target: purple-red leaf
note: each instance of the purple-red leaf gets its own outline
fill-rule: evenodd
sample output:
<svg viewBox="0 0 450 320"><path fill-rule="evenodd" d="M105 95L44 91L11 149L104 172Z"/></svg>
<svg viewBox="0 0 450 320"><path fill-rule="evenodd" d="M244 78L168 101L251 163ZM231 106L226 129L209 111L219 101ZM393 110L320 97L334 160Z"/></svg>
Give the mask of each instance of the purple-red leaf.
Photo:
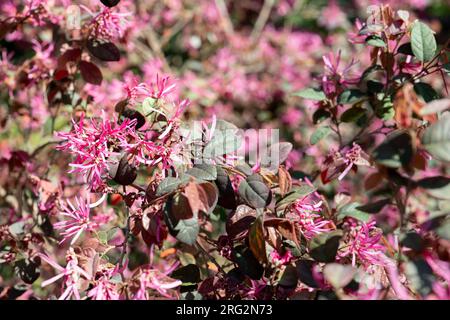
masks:
<svg viewBox="0 0 450 320"><path fill-rule="evenodd" d="M80 61L79 66L80 71L83 78L86 82L96 85L100 85L102 81L102 74L99 68L94 64L90 62L84 61Z"/></svg>

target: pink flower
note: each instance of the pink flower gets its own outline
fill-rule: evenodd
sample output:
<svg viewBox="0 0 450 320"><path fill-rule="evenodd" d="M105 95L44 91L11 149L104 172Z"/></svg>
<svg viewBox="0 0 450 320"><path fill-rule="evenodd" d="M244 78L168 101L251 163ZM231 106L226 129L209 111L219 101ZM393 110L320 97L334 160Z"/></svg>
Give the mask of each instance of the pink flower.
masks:
<svg viewBox="0 0 450 320"><path fill-rule="evenodd" d="M323 56L323 60L325 67L325 72L322 78L322 82L323 88L326 94L329 95L334 93L337 94L340 89L345 86L350 85L357 84L359 81L359 77L353 76L351 73L351 69L357 64L353 58L347 66L343 67L340 66L341 62L341 52L340 50L336 56L331 52Z"/></svg>
<svg viewBox="0 0 450 320"><path fill-rule="evenodd" d="M90 24L91 32L89 37L101 40L108 41L115 39L119 39L123 37L125 32L125 29L128 23L125 19L126 16L130 16L132 13L118 13L113 11L115 10L107 7L100 12L96 15L86 7L82 6L85 10L89 12L94 17Z"/></svg>
<svg viewBox="0 0 450 320"><path fill-rule="evenodd" d="M134 132L134 125L136 120L131 120L127 118L119 125L114 122L107 120L107 116L103 114L102 120L98 122L91 119L89 123L84 123L84 115L83 113L78 124L72 119L73 127L72 131L67 133L57 131L56 136L60 138L65 139L61 145L56 148L60 150L67 150L76 156L75 160L69 165L73 168L68 173L81 173L85 178L87 183L95 190L104 186L104 176L107 172L110 164L118 162L110 157L117 154L114 149L123 145L127 145L126 137Z"/></svg>
<svg viewBox="0 0 450 320"><path fill-rule="evenodd" d="M353 143L353 147L349 149L350 148L345 148L340 151L334 151L325 159L324 164L325 168L322 170L321 177L323 183L327 183L337 176L339 173L338 180L342 180L346 176L350 170L356 166L370 166L369 157L362 149L357 143Z"/></svg>
<svg viewBox="0 0 450 320"><path fill-rule="evenodd" d="M157 292L163 296L167 298L173 298L169 293L169 289L174 289L182 284L181 280L176 280L169 278L169 274L175 270L179 263L175 263L165 271L161 271L152 267L142 269L139 278L140 286L134 297L134 300L149 300L150 296L148 290L148 289L153 290Z"/></svg>
<svg viewBox="0 0 450 320"><path fill-rule="evenodd" d="M330 221L326 220L320 213L322 210L322 201L319 194L316 191L310 194L299 199L294 202L288 214L292 218L297 222L300 228L300 231L306 239L310 239L319 234L324 232L328 232L332 229Z"/></svg>
<svg viewBox="0 0 450 320"><path fill-rule="evenodd" d="M364 266L375 265L385 266L387 262L386 256L384 254L385 247L379 243L382 237L382 231L375 227L376 222L374 221L366 223L349 218L346 223L349 229L346 238L344 247L338 254L340 258L350 256L352 260L352 266L356 266L357 258Z"/></svg>
<svg viewBox="0 0 450 320"><path fill-rule="evenodd" d="M155 82L151 82L149 85L145 83L138 83L136 78L132 79L132 83L125 85L125 89L127 93L127 98L132 105L144 98L150 97L154 99L159 99L166 98L173 93L176 87L175 83L170 84L170 77L166 76L160 77L158 73Z"/></svg>
<svg viewBox="0 0 450 320"><path fill-rule="evenodd" d="M277 250L273 250L270 254L270 256L275 265L284 265L288 264L292 261L293 257L293 256L290 250L287 250L283 253L285 254L280 254Z"/></svg>
<svg viewBox="0 0 450 320"><path fill-rule="evenodd" d="M67 200L69 207L63 204L61 204L62 209L64 210L61 214L72 219L64 221L59 222L54 225L55 229L62 230L61 235L64 237L60 244L71 238L72 238L71 243L72 246L85 230L86 231L92 230L95 224L91 221L89 216L90 210L89 201L81 198L76 198L77 209L75 208L71 202Z"/></svg>
<svg viewBox="0 0 450 320"><path fill-rule="evenodd" d="M69 248L66 258L67 263L66 267L62 267L49 257L44 254L38 254L42 259L53 267L61 273L43 282L41 286L44 287L62 278L64 280L63 284L63 288L66 288L62 294L59 298L59 300L64 300L69 299L73 296L78 300L80 300L80 294L78 288L80 280L83 275L89 281L90 277L87 272L82 269L78 264L78 259L75 253L72 248Z"/></svg>
<svg viewBox="0 0 450 320"><path fill-rule="evenodd" d="M120 296L116 289L116 284L111 281L111 277L117 273L118 269L116 268L103 268L103 270L97 271L95 278L93 287L86 295L94 300L119 300Z"/></svg>

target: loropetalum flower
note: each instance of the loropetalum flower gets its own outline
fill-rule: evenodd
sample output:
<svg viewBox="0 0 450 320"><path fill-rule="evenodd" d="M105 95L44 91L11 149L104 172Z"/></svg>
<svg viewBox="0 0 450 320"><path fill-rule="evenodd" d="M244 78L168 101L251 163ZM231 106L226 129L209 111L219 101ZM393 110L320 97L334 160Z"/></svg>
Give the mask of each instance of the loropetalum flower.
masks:
<svg viewBox="0 0 450 320"><path fill-rule="evenodd" d="M59 274L43 282L42 282L41 286L44 287L59 280L59 279L63 278L63 284L62 288L65 289L58 299L61 300L67 300L73 297L78 300L82 299L81 298L79 290L80 281L83 277L87 280L91 279L90 278L89 274L79 266L79 262L76 254L72 248L69 249L66 255L66 261L67 263L65 267L60 266L58 263L48 256L44 254L39 254L40 258L46 262L58 271L59 271Z"/></svg>
<svg viewBox="0 0 450 320"><path fill-rule="evenodd" d="M63 238L60 242L60 244L72 238L70 244L73 245L81 235L85 231L89 231L93 230L96 224L90 220L90 205L88 200L81 198L76 198L76 208L68 199L67 202L68 206L64 204L61 204L62 210L61 215L71 218L68 220L62 221L54 224L55 229L62 230L61 234Z"/></svg>
<svg viewBox="0 0 450 320"><path fill-rule="evenodd" d="M95 14L85 6L81 6L94 17L90 23L89 27L90 29L90 37L99 40L108 41L121 38L124 36L125 30L128 24L125 18L126 17L131 15L131 13L123 13L115 12L115 8L104 8L99 14Z"/></svg>
<svg viewBox="0 0 450 320"><path fill-rule="evenodd" d="M284 265L288 264L292 261L294 257L291 252L290 250L286 250L283 254L280 254L277 250L273 250L270 254L270 256L275 265Z"/></svg>
<svg viewBox="0 0 450 320"><path fill-rule="evenodd" d="M351 259L352 266L356 266L357 262L360 262L363 266L378 265L384 266L387 265L387 258L384 253L385 247L380 243L382 236L382 231L376 227L376 221L367 222L367 223L351 218L347 218L346 225L348 229L344 240L344 244L338 254L339 258L350 257Z"/></svg>
<svg viewBox="0 0 450 320"><path fill-rule="evenodd" d="M173 297L168 290L174 289L182 285L182 281L173 279L168 276L177 268L178 264L177 262L170 267L163 271L150 266L148 268L144 268L140 271L139 280L139 288L133 298L135 300L149 300L152 296L151 291L156 291L161 295L167 298L173 298Z"/></svg>
<svg viewBox="0 0 450 320"><path fill-rule="evenodd" d="M126 83L124 87L127 95L128 102L132 104L141 100L148 97L155 99L160 99L167 98L170 94L174 92L176 85L175 83L171 83L171 80L169 76L160 76L158 73L156 76L156 81L149 83L151 84L143 83L139 83L137 79L133 78L130 84Z"/></svg>
<svg viewBox="0 0 450 320"><path fill-rule="evenodd" d="M56 136L64 140L56 149L68 151L77 157L69 164L72 168L68 173L80 173L94 191L104 186L104 177L110 165L118 162L110 157L117 154L114 149L121 146L128 145L127 139L128 135L133 133L134 127L136 120L124 119L121 124L111 121L104 114L100 121L93 120L85 121L85 115L83 112L78 123L72 120L73 128L70 132L57 132Z"/></svg>
<svg viewBox="0 0 450 320"><path fill-rule="evenodd" d="M345 87L349 85L353 85L358 83L361 77L352 75L351 70L357 63L353 58L347 66L341 67L341 51L339 51L337 55L336 55L331 52L323 56L323 60L325 67L325 72L322 78L322 83L324 91L327 95L339 94L342 87Z"/></svg>
<svg viewBox="0 0 450 320"><path fill-rule="evenodd" d="M111 279L118 271L117 267L112 268L105 267L96 272L95 278L93 281L93 286L91 290L87 294L87 296L94 300L119 300L120 296L116 289L116 283L112 282Z"/></svg>
<svg viewBox="0 0 450 320"><path fill-rule="evenodd" d="M342 180L348 173L352 168L354 169L358 166L370 166L369 155L365 153L359 145L354 142L352 148L344 148L340 151L332 151L330 155L326 158L323 164L324 168L321 173L322 182L327 183L333 179L338 175L338 180Z"/></svg>
<svg viewBox="0 0 450 320"><path fill-rule="evenodd" d="M306 239L310 239L321 233L331 231L333 227L331 222L323 217L322 213L322 206L323 202L317 192L314 192L297 200L292 204L287 217L298 223L300 231Z"/></svg>

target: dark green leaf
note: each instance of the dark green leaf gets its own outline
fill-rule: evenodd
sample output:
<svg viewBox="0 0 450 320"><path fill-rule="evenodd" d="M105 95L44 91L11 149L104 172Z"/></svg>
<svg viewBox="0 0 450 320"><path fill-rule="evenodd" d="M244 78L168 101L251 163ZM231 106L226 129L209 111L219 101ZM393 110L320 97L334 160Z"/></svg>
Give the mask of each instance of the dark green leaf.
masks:
<svg viewBox="0 0 450 320"><path fill-rule="evenodd" d="M424 248L424 242L421 236L416 232L412 230L402 236L400 240L401 245L405 247L409 248L417 252L421 252Z"/></svg>
<svg viewBox="0 0 450 320"><path fill-rule="evenodd" d="M180 187L185 184L189 181L189 176L185 175L180 176L182 177L167 177L163 180L161 182L157 187L156 196L162 196L162 195L170 193L176 190Z"/></svg>
<svg viewBox="0 0 450 320"><path fill-rule="evenodd" d="M374 214L380 212L383 208L386 205L392 202L391 201L390 199L382 199L377 201L363 205L356 207L356 209L364 212Z"/></svg>
<svg viewBox="0 0 450 320"><path fill-rule="evenodd" d="M320 123L329 118L330 118L331 114L327 111L323 109L318 109L318 110L314 112L313 117L313 123L316 124Z"/></svg>
<svg viewBox="0 0 450 320"><path fill-rule="evenodd" d="M264 269L253 254L251 250L247 247L243 245L239 245L233 249L233 253L232 255L233 259L237 264L239 268L243 273L249 277L254 280L259 280L263 275Z"/></svg>
<svg viewBox="0 0 450 320"><path fill-rule="evenodd" d="M398 49L397 52L407 55L411 55L412 56L414 55L412 51L411 43L410 42L402 44Z"/></svg>
<svg viewBox="0 0 450 320"><path fill-rule="evenodd" d="M402 166L407 166L410 162L412 158L413 154L412 139L410 135L406 131L402 130L398 130L389 134L386 138L373 152L373 156L376 162L390 168L398 168Z"/></svg>
<svg viewBox="0 0 450 320"><path fill-rule="evenodd" d="M289 193L276 204L277 210L282 210L287 206L296 200L306 196L312 193L317 189L305 183L300 186L296 187L294 187L290 193Z"/></svg>
<svg viewBox="0 0 450 320"><path fill-rule="evenodd" d="M265 184L259 174L253 174L246 179L241 182L239 186L239 193L241 197L245 200L247 204L254 208L263 208L270 203L271 197L271 192L269 188Z"/></svg>
<svg viewBox="0 0 450 320"><path fill-rule="evenodd" d="M435 276L434 276L431 268L423 258L419 258L419 259L406 263L405 268L405 273L413 288L422 296L427 296L432 290L432 286L435 280Z"/></svg>
<svg viewBox="0 0 450 320"><path fill-rule="evenodd" d="M419 82L414 84L414 88L415 92L421 96L424 100L427 103L437 99L440 99L440 95L427 83Z"/></svg>
<svg viewBox="0 0 450 320"><path fill-rule="evenodd" d="M340 120L347 123L354 122L358 121L361 117L365 115L366 111L367 110L359 107L352 107L344 112L341 116Z"/></svg>
<svg viewBox="0 0 450 320"><path fill-rule="evenodd" d="M341 93L338 98L338 103L341 104L352 104L358 102L362 100L366 97L364 93L357 89L348 89Z"/></svg>
<svg viewBox="0 0 450 320"><path fill-rule="evenodd" d="M200 275L200 271L199 267L194 264L189 264L187 265L179 268L174 271L173 272L170 276L172 278L179 280L183 282L183 284L195 284L200 282L201 280Z"/></svg>
<svg viewBox="0 0 450 320"><path fill-rule="evenodd" d="M312 258L319 262L334 262L339 245L340 240L343 234L341 230L336 230L331 232L326 233L322 233L313 238L309 243L309 252Z"/></svg>
<svg viewBox="0 0 450 320"><path fill-rule="evenodd" d="M450 200L450 178L443 176L436 176L432 177L429 177L421 179L417 183L418 186L425 189L427 193L434 197L441 199Z"/></svg>

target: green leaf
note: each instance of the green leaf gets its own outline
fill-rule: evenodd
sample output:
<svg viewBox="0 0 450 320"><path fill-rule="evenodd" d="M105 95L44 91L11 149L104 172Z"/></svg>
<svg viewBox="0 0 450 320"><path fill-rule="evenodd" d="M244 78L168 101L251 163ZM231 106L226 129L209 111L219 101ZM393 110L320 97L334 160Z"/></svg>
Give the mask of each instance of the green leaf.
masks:
<svg viewBox="0 0 450 320"><path fill-rule="evenodd" d="M185 184L189 181L189 176L185 175L183 175L179 177L167 177L163 180L161 182L158 186L156 192L156 196L162 196L162 195L170 193L176 190L181 186Z"/></svg>
<svg viewBox="0 0 450 320"><path fill-rule="evenodd" d="M435 280L435 276L434 276L431 268L423 258L419 258L419 259L406 263L405 268L405 273L412 286L420 295L425 296L432 292L432 286Z"/></svg>
<svg viewBox="0 0 450 320"><path fill-rule="evenodd" d="M310 139L310 144L313 145L317 144L318 142L327 136L332 132L331 128L327 126L325 126L317 128L311 136Z"/></svg>
<svg viewBox="0 0 450 320"><path fill-rule="evenodd" d="M427 103L440 98L440 95L434 90L432 86L427 83L419 82L414 84L414 88L415 92L421 96L424 100Z"/></svg>
<svg viewBox="0 0 450 320"><path fill-rule="evenodd" d="M200 180L212 181L217 179L217 170L215 165L205 164L198 164L184 173L192 176Z"/></svg>
<svg viewBox="0 0 450 320"><path fill-rule="evenodd" d="M108 240L108 236L107 232L103 231L100 231L97 233L99 241L103 244L107 244Z"/></svg>
<svg viewBox="0 0 450 320"><path fill-rule="evenodd" d="M367 44L376 47L385 47L387 46L383 39L381 37L374 35L370 35L372 36L367 37L365 41Z"/></svg>
<svg viewBox="0 0 450 320"><path fill-rule="evenodd" d="M264 208L270 202L271 198L271 192L269 188L265 184L259 174L253 174L246 179L241 182L239 186L239 192L240 196L244 199L247 204L254 208Z"/></svg>
<svg viewBox="0 0 450 320"><path fill-rule="evenodd" d="M203 150L203 156L207 159L211 159L215 157L232 153L240 148L242 142L242 138L240 134L238 134L238 128L234 125L228 122L224 121L217 121L216 126L213 137L207 144Z"/></svg>
<svg viewBox="0 0 450 320"><path fill-rule="evenodd" d="M177 233L175 237L180 241L189 245L193 245L196 241L199 231L199 227L198 220L197 216L195 216L189 219L179 220L178 224L176 225L174 229Z"/></svg>
<svg viewBox="0 0 450 320"><path fill-rule="evenodd" d="M337 230L330 232L326 233L322 233L318 235L311 240L309 244L309 251L312 258L319 262L334 262L339 245L340 240L343 234L341 230Z"/></svg>
<svg viewBox="0 0 450 320"><path fill-rule="evenodd" d="M412 139L410 135L406 131L402 130L396 130L388 135L384 141L373 151L373 156L376 162L390 168L399 168L402 166L407 166L410 162L412 158L413 154Z"/></svg>
<svg viewBox="0 0 450 320"><path fill-rule="evenodd" d="M293 94L300 97L301 97L305 99L320 101L325 100L326 98L325 93L322 91L315 89L311 88L308 88Z"/></svg>
<svg viewBox="0 0 450 320"><path fill-rule="evenodd" d="M357 122L361 117L365 115L366 111L367 110L359 107L352 107L344 112L341 116L340 119L342 122L350 123L351 122Z"/></svg>
<svg viewBox="0 0 450 320"><path fill-rule="evenodd" d="M444 161L450 162L450 113L446 113L446 114L442 116L440 120L427 128L422 138L422 142L426 150L434 157L439 160Z"/></svg>
<svg viewBox="0 0 450 320"><path fill-rule="evenodd" d="M357 202L353 202L348 204L347 204L339 208L337 216L338 220L342 220L346 217L351 217L357 219L361 221L366 222L370 219L370 215L367 213L358 209L361 205Z"/></svg>
<svg viewBox="0 0 450 320"><path fill-rule="evenodd" d="M365 98L365 94L359 90L357 89L349 89L344 91L339 95L338 100L337 100L339 104L352 104L356 102L358 102L364 99Z"/></svg>
<svg viewBox="0 0 450 320"><path fill-rule="evenodd" d="M277 210L283 210L286 206L290 204L296 200L306 196L312 193L317 189L305 183L298 187L294 187L292 191L289 193L276 204Z"/></svg>
<svg viewBox="0 0 450 320"><path fill-rule="evenodd" d="M436 176L424 178L418 181L417 184L419 187L424 188L427 193L436 198L441 199L450 200L450 178L443 176Z"/></svg>
<svg viewBox="0 0 450 320"><path fill-rule="evenodd" d="M425 24L417 20L413 25L411 33L411 43L412 51L417 59L421 61L430 61L434 57L437 47L437 46L433 31Z"/></svg>
<svg viewBox="0 0 450 320"><path fill-rule="evenodd" d="M394 106L392 100L389 96L385 96L376 106L376 108L375 112L378 118L385 120L392 120L395 115L395 111Z"/></svg>

